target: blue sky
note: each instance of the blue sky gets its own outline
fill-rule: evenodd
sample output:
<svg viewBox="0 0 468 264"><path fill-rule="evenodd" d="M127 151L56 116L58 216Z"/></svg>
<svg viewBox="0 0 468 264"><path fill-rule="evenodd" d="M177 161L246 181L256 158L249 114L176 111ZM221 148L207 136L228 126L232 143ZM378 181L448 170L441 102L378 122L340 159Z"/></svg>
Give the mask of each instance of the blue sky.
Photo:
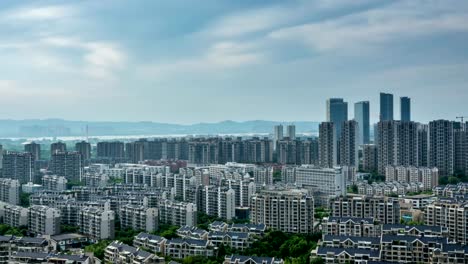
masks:
<svg viewBox="0 0 468 264"><path fill-rule="evenodd" d="M378 96L380 91L395 93L395 117L399 117L397 97L411 96L414 119L424 122L438 118L453 119L459 115L468 115L468 1L450 0L412 0L390 1L366 0L251 1L188 0L154 1L4 1L0 1L0 106L0 118L22 119L29 118L62 118L74 120L150 121L176 123L214 122L224 120L251 120L260 119L286 121L301 120L320 121L325 119L325 100L330 97L342 97L350 103L349 112L352 119L354 101L371 100L371 118L375 121L378 116Z"/></svg>

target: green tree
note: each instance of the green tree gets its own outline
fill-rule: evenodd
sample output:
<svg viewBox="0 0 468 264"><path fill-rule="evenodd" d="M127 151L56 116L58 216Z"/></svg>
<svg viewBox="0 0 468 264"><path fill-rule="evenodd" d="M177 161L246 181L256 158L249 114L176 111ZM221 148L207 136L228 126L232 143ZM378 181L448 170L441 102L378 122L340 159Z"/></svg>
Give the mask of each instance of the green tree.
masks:
<svg viewBox="0 0 468 264"><path fill-rule="evenodd" d="M448 178L447 176L443 176L439 178L439 185L447 185L448 183Z"/></svg>
<svg viewBox="0 0 468 264"><path fill-rule="evenodd" d="M32 194L28 193L21 192L20 197L20 205L24 207L29 207L30 205L30 195Z"/></svg>
<svg viewBox="0 0 468 264"><path fill-rule="evenodd" d="M72 189L73 186L85 186L83 185L85 184L80 181L68 181L67 184L67 189Z"/></svg>
<svg viewBox="0 0 468 264"><path fill-rule="evenodd" d="M460 179L454 176L450 176L449 178L448 176L448 183L451 184L458 184L460 181Z"/></svg>
<svg viewBox="0 0 468 264"><path fill-rule="evenodd" d="M134 230L130 228L121 229L118 227L116 227L115 234L115 239L124 243L124 244L131 245L133 244L134 237L139 234L143 230Z"/></svg>
<svg viewBox="0 0 468 264"><path fill-rule="evenodd" d="M354 185L349 186L347 190L349 192L347 193L352 193L357 194L358 192L358 186L356 184L352 184Z"/></svg>
<svg viewBox="0 0 468 264"><path fill-rule="evenodd" d="M170 225L164 224L160 224L159 226L159 230L155 232L152 232L153 234L164 237L167 239L175 238L178 237L177 232L177 230L180 228L177 226Z"/></svg>
<svg viewBox="0 0 468 264"><path fill-rule="evenodd" d="M281 170L275 170L273 173L273 180L274 182L278 182L281 181L281 175L282 177L281 173L282 174Z"/></svg>
<svg viewBox="0 0 468 264"><path fill-rule="evenodd" d="M102 240L97 243L90 245L89 245L85 247L85 252L91 252L95 255L94 256L102 260L104 259L104 254L105 248L112 242L107 240Z"/></svg>
<svg viewBox="0 0 468 264"><path fill-rule="evenodd" d="M26 236L28 232L28 230L27 226L15 227L3 224L0 224L0 235L7 235L22 236Z"/></svg>

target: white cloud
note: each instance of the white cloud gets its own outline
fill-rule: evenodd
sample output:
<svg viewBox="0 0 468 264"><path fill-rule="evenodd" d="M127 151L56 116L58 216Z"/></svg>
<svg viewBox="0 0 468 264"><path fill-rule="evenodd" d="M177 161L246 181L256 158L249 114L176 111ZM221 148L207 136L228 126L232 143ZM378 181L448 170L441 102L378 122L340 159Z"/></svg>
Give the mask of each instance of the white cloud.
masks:
<svg viewBox="0 0 468 264"><path fill-rule="evenodd" d="M267 58L258 50L259 47L254 43L246 43L230 41L224 41L220 42L217 42L211 45L204 54L200 56L196 56L185 59L176 60L171 62L155 63L151 65L142 66L145 75L159 78L174 75L172 74L193 73L209 72L211 73L225 69L233 69L246 66L253 65L265 62Z"/></svg>
<svg viewBox="0 0 468 264"><path fill-rule="evenodd" d="M82 60L84 64L83 69L83 73L93 78L108 79L114 79L114 72L121 69L125 68L126 56L116 43L95 41L84 41L77 38L63 37L46 37L41 40L41 43L50 46L58 48L68 48L77 49L83 52Z"/></svg>
<svg viewBox="0 0 468 264"><path fill-rule="evenodd" d="M320 51L335 50L345 48L361 47L367 45L378 44L394 40L402 39L401 37L409 38L438 33L462 31L468 31L468 11L463 9L457 11L436 5L437 1L433 2L419 3L417 7L407 1L400 1L393 5L380 8L352 14L347 16L313 23L308 23L291 27L287 27L271 32L268 36L273 40L279 40L300 41L310 45L315 49Z"/></svg>
<svg viewBox="0 0 468 264"><path fill-rule="evenodd" d="M234 37L269 29L275 26L285 23L288 19L289 9L277 7L271 7L273 8L258 9L256 10L233 14L225 16L215 22L202 33L204 33L210 36L219 37Z"/></svg>
<svg viewBox="0 0 468 264"><path fill-rule="evenodd" d="M202 34L219 38L230 38L239 37L247 34L268 31L283 26L294 24L310 16L324 12L357 6L372 2L373 0L316 0L312 1L301 1L293 3L286 2L282 5L256 9L228 14L216 20L201 32Z"/></svg>
<svg viewBox="0 0 468 264"><path fill-rule="evenodd" d="M52 6L30 7L24 7L8 11L4 16L8 20L54 20L72 16L76 15L77 10L73 7L69 6L53 5Z"/></svg>

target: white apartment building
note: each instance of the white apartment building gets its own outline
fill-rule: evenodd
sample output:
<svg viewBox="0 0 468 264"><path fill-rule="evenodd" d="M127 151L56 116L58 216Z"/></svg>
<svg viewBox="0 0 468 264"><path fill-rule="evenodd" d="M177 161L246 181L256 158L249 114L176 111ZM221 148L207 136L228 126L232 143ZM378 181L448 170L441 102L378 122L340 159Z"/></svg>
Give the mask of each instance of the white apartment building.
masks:
<svg viewBox="0 0 468 264"><path fill-rule="evenodd" d="M0 201L2 201L10 204L17 205L20 203L20 194L19 196L21 186L18 180L6 178L1 178L0 181Z"/></svg>
<svg viewBox="0 0 468 264"><path fill-rule="evenodd" d="M422 186L421 187L422 190L430 190L434 187L438 185L439 175L439 170L436 168L419 167L409 166L408 167L402 166L385 166L385 173L386 181L389 182L396 181L402 183L415 183Z"/></svg>
<svg viewBox="0 0 468 264"><path fill-rule="evenodd" d="M136 230L144 230L148 232L152 232L158 230L159 223L158 210L157 208L149 208L142 206L128 204L120 208L120 223L122 228L130 228Z"/></svg>
<svg viewBox="0 0 468 264"><path fill-rule="evenodd" d="M236 192L232 189L226 186L215 186L211 185L209 186L205 186L201 189L200 202L201 206L200 210L207 214L207 215L216 216L223 219L230 220L235 217L236 197Z"/></svg>
<svg viewBox="0 0 468 264"><path fill-rule="evenodd" d="M168 200L164 200L160 202L159 208L159 212L160 222L173 225L182 226L195 226L197 223L197 207L194 203L179 202Z"/></svg>
<svg viewBox="0 0 468 264"><path fill-rule="evenodd" d="M468 203L464 202L458 202L448 199L442 199L431 204L427 205L426 210L424 216L424 221L426 225L447 227L449 236L449 238L459 243L468 244Z"/></svg>
<svg viewBox="0 0 468 264"><path fill-rule="evenodd" d="M60 212L58 209L40 205L34 205L29 208L29 218L28 225L29 231L36 234L47 235L53 235L60 234L60 230L61 218Z"/></svg>
<svg viewBox="0 0 468 264"><path fill-rule="evenodd" d="M303 165L295 169L295 175L297 187L308 189L314 196L316 204L328 205L329 199L343 195L346 195L346 180L342 168L319 168L312 165Z"/></svg>
<svg viewBox="0 0 468 264"><path fill-rule="evenodd" d="M81 233L89 237L94 240L110 239L114 238L115 232L115 215L114 211L108 210L104 210L99 208L91 207L85 207L80 210L77 223Z"/></svg>
<svg viewBox="0 0 468 264"><path fill-rule="evenodd" d="M67 185L68 181L65 177L61 176L53 175L44 175L42 179L42 183L43 187L44 190L61 191L63 191L67 189Z"/></svg>
<svg viewBox="0 0 468 264"><path fill-rule="evenodd" d="M252 198L250 206L251 209L250 216L251 223L256 224L264 224L269 228L279 230L290 233L303 233L305 234L313 232L314 208L314 203L313 198L309 195L307 190L301 189L284 189L280 190L265 190L255 194Z"/></svg>
<svg viewBox="0 0 468 264"><path fill-rule="evenodd" d="M1 206L0 207L0 217L3 217L3 223L10 226L14 227L27 226L29 221L29 212L28 208L25 208L20 206L8 204L2 202Z"/></svg>

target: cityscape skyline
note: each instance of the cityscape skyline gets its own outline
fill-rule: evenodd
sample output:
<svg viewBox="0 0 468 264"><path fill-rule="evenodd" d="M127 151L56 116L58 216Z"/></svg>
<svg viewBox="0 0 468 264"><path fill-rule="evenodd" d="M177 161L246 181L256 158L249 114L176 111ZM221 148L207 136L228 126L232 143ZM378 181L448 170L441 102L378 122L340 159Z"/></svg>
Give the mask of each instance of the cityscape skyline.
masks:
<svg viewBox="0 0 468 264"><path fill-rule="evenodd" d="M247 3L210 1L204 3L173 1L164 4L147 1L137 5L125 2L83 1L76 3L61 1L45 1L30 3L3 1L0 6L2 12L0 53L7 63L1 66L0 89L2 96L0 102L6 110L0 115L2 119L59 118L74 120L107 120L111 121L142 120L182 124L228 120L304 120L321 121L325 115L324 101L328 98L343 98L351 104L363 100L371 102L371 122L378 120L377 102L380 91L413 98L413 119L426 123L433 119L452 119L465 113L468 55L463 44L467 41L468 3L456 1L343 1L256 1Z"/></svg>
<svg viewBox="0 0 468 264"><path fill-rule="evenodd" d="M468 51L468 1L448 0L257 0L253 1L211 0L132 1L118 0L48 0L30 1L0 0L0 106L0 263L137 264L246 264L427 263L431 264L468 263Z"/></svg>
<svg viewBox="0 0 468 264"><path fill-rule="evenodd" d="M145 120L141 119L117 120L108 119L104 120L90 118L92 119L70 119L57 116L30 118L0 118L0 120L18 121L39 120L52 120L76 122L150 122L163 124L182 125L211 124L226 122L238 122L261 121L277 122L285 125L290 124L294 124L294 122L315 122L319 123L328 120L327 112L329 99L344 101L344 111L346 112L347 120L354 120L356 116L356 109L355 105L366 102L368 106L369 120L369 124L375 124L379 122L380 111L383 111L380 107L382 99L378 97L378 96L382 94L393 96L392 103L392 120L401 120L402 108L402 100L410 100L406 102L410 108L405 108L407 113L411 113L411 117L401 121L413 121L423 123L428 123L434 120L447 120L458 121L460 114L453 117L449 116L438 118L434 118L428 117L428 120L422 119L414 118L414 107L413 109L414 102L412 97L386 92L377 92L378 98L374 101L364 99L356 101L348 101L346 97L332 97L323 99L323 117L316 119L299 119L295 118L282 120L273 118L271 119L266 118L252 119L224 119L209 121L195 121L186 123L182 122L164 122L157 120Z"/></svg>

